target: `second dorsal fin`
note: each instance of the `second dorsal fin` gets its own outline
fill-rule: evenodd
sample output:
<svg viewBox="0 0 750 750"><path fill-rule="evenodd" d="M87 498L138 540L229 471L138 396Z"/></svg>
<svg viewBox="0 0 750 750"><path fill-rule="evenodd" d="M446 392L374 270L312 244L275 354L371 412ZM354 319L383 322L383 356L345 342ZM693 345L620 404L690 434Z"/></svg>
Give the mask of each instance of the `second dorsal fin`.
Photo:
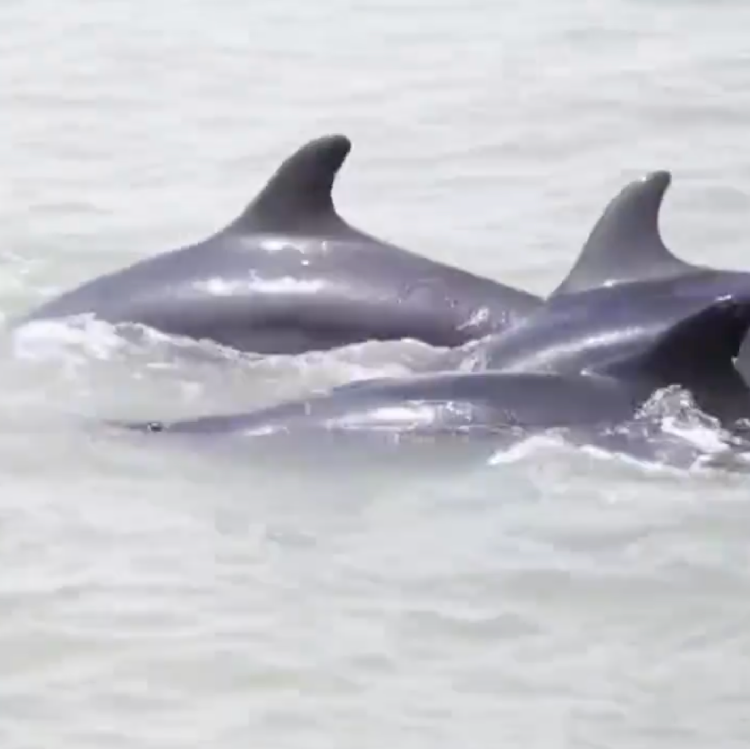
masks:
<svg viewBox="0 0 750 750"><path fill-rule="evenodd" d="M652 172L626 186L608 205L591 232L572 270L552 294L557 295L580 292L611 284L670 277L693 271L697 268L677 258L664 244L659 229L659 212L666 192L671 183L672 177L670 172L663 170Z"/></svg>
<svg viewBox="0 0 750 750"><path fill-rule="evenodd" d="M291 231L313 224L339 221L332 199L332 189L337 174L351 149L351 142L345 135L335 134L317 138L305 144L283 162L260 192L231 226L234 231L253 230Z"/></svg>

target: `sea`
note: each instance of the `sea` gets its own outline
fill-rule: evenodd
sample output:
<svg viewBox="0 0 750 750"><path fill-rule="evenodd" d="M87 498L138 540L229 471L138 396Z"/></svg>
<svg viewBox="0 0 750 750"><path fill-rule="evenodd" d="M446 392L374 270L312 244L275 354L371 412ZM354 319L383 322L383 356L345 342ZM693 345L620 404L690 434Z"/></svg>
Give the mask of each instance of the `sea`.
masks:
<svg viewBox="0 0 750 750"><path fill-rule="evenodd" d="M665 241L684 260L750 271L750 4L742 0L216 0L66 0L3 0L0 10L0 661L0 745L4 747L636 748L749 747L750 727L750 475L718 468L679 470L542 439L478 460L429 449L375 458L318 460L134 440L96 429L99 420L238 411L355 379L410 372L428 351L416 342L371 343L299 356L256 357L205 344L169 342L155 335L134 343L104 324L50 326L24 336L4 324L82 281L209 235L239 214L285 157L312 137L342 132L354 145L333 190L338 211L353 225L411 250L543 295L563 280L608 201L628 182L658 168L673 173L660 221Z"/></svg>

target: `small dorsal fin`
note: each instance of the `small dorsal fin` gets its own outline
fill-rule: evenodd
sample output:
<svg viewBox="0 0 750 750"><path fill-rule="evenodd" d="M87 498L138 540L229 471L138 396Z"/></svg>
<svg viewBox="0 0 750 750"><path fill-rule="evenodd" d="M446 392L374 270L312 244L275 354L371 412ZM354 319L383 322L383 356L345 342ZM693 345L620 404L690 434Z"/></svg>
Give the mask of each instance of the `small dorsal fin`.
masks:
<svg viewBox="0 0 750 750"><path fill-rule="evenodd" d="M608 205L592 230L572 270L552 294L557 295L580 292L611 284L664 278L688 273L696 268L674 256L664 243L659 230L659 212L666 192L671 183L672 177L669 171L662 170L652 172L626 186Z"/></svg>
<svg viewBox="0 0 750 750"><path fill-rule="evenodd" d="M230 228L236 231L251 230L285 230L290 231L310 225L339 220L332 200L332 189L337 174L351 149L351 142L345 135L335 134L317 138L305 144L283 162L264 187Z"/></svg>
<svg viewBox="0 0 750 750"><path fill-rule="evenodd" d="M656 389L676 385L686 388L694 394L699 404L709 406L710 410L716 412L716 404L741 398L746 406L750 407L750 391L734 364L742 343L750 328L750 301L727 297L714 302L677 322L636 354L597 368L598 372L624 378L634 377L651 385Z"/></svg>

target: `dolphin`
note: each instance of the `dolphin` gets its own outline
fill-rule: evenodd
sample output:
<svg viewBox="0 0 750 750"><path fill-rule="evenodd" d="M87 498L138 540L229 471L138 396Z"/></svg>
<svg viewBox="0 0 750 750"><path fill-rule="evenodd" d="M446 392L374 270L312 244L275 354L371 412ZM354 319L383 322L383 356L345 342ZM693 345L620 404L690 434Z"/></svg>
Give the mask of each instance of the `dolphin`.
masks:
<svg viewBox="0 0 750 750"><path fill-rule="evenodd" d="M662 170L650 173L626 186L608 205L595 225L570 273L549 296L545 304L507 331L467 345L459 358L464 369L495 369L507 371L576 372L594 368L601 362L637 349L679 321L715 302L728 298L743 301L750 301L750 273L717 269L687 263L674 255L663 242L658 225L659 211L672 178L670 171ZM744 376L750 376L749 358L737 364Z"/></svg>
<svg viewBox="0 0 750 750"><path fill-rule="evenodd" d="M355 382L304 398L240 414L214 415L168 422L109 423L132 430L187 436L243 436L258 439L289 435L317 442L324 435L351 436L444 437L486 438L511 442L552 429L565 430L577 440L599 434L605 445L628 444L617 428L636 418L640 409L659 389L679 385L693 394L696 404L723 422L750 417L750 391L734 368L733 360L750 325L750 304L728 300L712 304L672 326L636 352L616 356L589 373L442 372ZM645 440L640 432L630 442L642 452Z"/></svg>
<svg viewBox="0 0 750 750"><path fill-rule="evenodd" d="M537 296L419 255L373 237L349 225L337 212L331 195L335 179L352 147L348 137L335 133L311 140L286 159L238 218L202 242L144 259L126 268L92 280L49 301L16 322L17 327L33 321L88 316L114 324L137 324L171 335L215 342L241 351L263 354L295 354L315 350L322 351L364 341L412 339L437 347L454 347L505 328L542 304Z"/></svg>

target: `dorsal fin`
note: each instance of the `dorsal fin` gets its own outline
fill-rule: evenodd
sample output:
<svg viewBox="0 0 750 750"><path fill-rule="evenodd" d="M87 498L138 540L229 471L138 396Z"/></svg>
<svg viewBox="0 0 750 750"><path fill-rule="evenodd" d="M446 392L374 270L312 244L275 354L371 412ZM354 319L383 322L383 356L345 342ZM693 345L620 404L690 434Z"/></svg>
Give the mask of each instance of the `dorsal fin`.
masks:
<svg viewBox="0 0 750 750"><path fill-rule="evenodd" d="M567 277L554 291L553 295L581 292L610 284L670 277L687 273L697 268L676 258L663 242L659 228L659 212L666 192L672 181L671 172L663 170L652 172L626 186L607 206L591 232L575 264Z"/></svg>
<svg viewBox="0 0 750 750"><path fill-rule="evenodd" d="M636 354L597 368L599 372L623 378L631 377L646 382L655 389L676 385L684 387L692 392L700 406L720 416L724 403L735 407L742 401L746 414L750 416L750 391L734 364L742 343L750 328L750 300L740 300L727 297L714 302L677 322Z"/></svg>
<svg viewBox="0 0 750 750"><path fill-rule="evenodd" d="M332 197L332 189L337 174L351 149L351 142L345 135L335 134L317 138L305 144L283 162L260 192L230 228L236 231L282 230L289 231L310 226L341 221L336 213Z"/></svg>

